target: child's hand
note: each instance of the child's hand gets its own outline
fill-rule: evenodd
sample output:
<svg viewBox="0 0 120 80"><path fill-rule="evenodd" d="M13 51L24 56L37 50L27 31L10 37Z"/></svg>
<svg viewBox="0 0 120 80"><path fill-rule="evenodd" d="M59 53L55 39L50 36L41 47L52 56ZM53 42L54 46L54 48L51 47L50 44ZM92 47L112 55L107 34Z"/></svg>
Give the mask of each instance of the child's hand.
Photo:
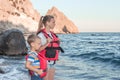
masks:
<svg viewBox="0 0 120 80"><path fill-rule="evenodd" d="M37 74L41 75L43 73L43 69L42 71L41 69L37 71Z"/></svg>

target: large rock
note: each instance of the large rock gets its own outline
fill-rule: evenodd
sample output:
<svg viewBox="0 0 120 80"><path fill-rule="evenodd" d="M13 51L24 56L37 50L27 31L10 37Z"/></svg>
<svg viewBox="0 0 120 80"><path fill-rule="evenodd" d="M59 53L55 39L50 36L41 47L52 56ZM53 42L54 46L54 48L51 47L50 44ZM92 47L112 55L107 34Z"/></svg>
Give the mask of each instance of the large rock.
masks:
<svg viewBox="0 0 120 80"><path fill-rule="evenodd" d="M23 25L25 29L26 27L28 31L29 32L36 32L38 27L38 22L40 18L40 14L34 9L30 1L31 0L0 0L0 21L7 21L11 22L16 25ZM56 25L54 29L54 32L57 33L75 33L79 32L77 27L73 24L73 22L68 19L62 12L58 11L58 9L54 7L50 10L48 10L47 14L50 14L54 16L56 20Z"/></svg>
<svg viewBox="0 0 120 80"><path fill-rule="evenodd" d="M7 30L3 32L1 32L0 37L0 54L3 55L21 55L26 53L27 51L25 40L22 32L16 29L9 29L11 30Z"/></svg>
<svg viewBox="0 0 120 80"><path fill-rule="evenodd" d="M22 12L23 13L27 15L27 16L32 18L34 20L38 21L40 16L40 15L33 7L30 1L28 0L0 0L0 7L1 11L5 12L12 15L20 16Z"/></svg>
<svg viewBox="0 0 120 80"><path fill-rule="evenodd" d="M21 24L25 26L24 27L28 29L28 31L32 32L36 31L38 27L38 23L40 16L40 15L33 7L30 1L28 0L0 0L0 21L9 21L17 25Z"/></svg>
<svg viewBox="0 0 120 80"><path fill-rule="evenodd" d="M0 33L1 33L7 30L12 29L17 29L21 31L23 33L28 33L28 29L24 27L25 26L21 24L17 25L12 23L13 22L5 21L0 21Z"/></svg>
<svg viewBox="0 0 120 80"><path fill-rule="evenodd" d="M78 29L72 21L70 20L61 12L55 7L52 7L52 9L48 10L47 15L53 15L54 16L56 21L56 25L54 29L54 32L57 33L77 33L80 31Z"/></svg>

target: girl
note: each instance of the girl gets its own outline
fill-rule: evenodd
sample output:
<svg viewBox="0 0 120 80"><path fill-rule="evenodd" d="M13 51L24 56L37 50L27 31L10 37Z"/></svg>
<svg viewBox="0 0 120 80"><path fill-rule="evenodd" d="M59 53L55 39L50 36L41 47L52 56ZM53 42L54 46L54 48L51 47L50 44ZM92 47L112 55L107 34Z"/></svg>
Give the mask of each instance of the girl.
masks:
<svg viewBox="0 0 120 80"><path fill-rule="evenodd" d="M43 80L54 80L55 68L55 64L57 59L58 61L59 51L60 49L61 51L61 47L59 46L60 44L59 39L56 35L56 34L51 31L55 26L55 21L54 17L50 15L46 15L46 16L40 18L38 29L37 33L38 35L41 39L41 43L42 45L40 49L42 50L40 50L44 57L46 57L46 58L48 61L48 68L47 72L48 70L46 78Z"/></svg>

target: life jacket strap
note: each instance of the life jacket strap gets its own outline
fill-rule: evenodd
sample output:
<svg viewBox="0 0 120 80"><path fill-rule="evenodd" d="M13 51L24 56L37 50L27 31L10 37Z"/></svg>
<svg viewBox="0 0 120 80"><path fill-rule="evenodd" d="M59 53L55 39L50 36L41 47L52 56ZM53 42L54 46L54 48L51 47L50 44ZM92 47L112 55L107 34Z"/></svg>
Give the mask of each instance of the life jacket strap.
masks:
<svg viewBox="0 0 120 80"><path fill-rule="evenodd" d="M53 64L53 65L56 64L56 59Z"/></svg>
<svg viewBox="0 0 120 80"><path fill-rule="evenodd" d="M53 65L56 64L56 60L54 60ZM47 61L50 62L50 60Z"/></svg>
<svg viewBox="0 0 120 80"><path fill-rule="evenodd" d="M64 53L64 49L63 51L62 47L47 47L45 48L46 50L51 49L59 50L63 53Z"/></svg>

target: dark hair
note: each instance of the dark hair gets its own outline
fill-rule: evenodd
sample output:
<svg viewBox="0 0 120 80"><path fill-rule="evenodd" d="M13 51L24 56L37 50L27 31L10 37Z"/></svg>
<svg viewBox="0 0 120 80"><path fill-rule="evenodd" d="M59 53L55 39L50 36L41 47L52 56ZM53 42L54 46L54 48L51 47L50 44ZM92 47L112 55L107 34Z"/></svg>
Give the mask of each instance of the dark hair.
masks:
<svg viewBox="0 0 120 80"><path fill-rule="evenodd" d="M51 19L54 18L52 15L48 15L44 16L41 16L40 21L39 19L38 30L36 31L40 31L43 27L43 25L46 26L46 22L48 21L49 23Z"/></svg>
<svg viewBox="0 0 120 80"><path fill-rule="evenodd" d="M37 35L33 34L32 34L28 36L27 41L30 46L31 44L31 43L35 41L35 39L39 38L40 39Z"/></svg>

